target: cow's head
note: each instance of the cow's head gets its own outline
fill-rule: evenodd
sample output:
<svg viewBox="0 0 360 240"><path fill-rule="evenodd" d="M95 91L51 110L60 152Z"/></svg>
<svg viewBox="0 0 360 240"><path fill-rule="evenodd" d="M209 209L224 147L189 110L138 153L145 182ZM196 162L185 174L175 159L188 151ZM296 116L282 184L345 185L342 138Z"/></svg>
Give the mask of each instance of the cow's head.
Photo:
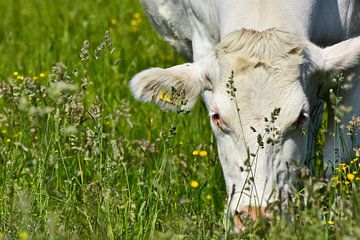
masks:
<svg viewBox="0 0 360 240"><path fill-rule="evenodd" d="M148 102L154 102L166 109L177 108L187 110L192 108L201 93L208 108L212 129L217 139L218 149L225 179L228 196L229 216L236 216L243 211L249 212L249 206L264 208L268 203L278 199L280 192L283 197L289 193L297 164L304 161L307 150L307 130L311 121L310 113L316 101L319 83L319 79L313 77L320 72L325 73L350 67L358 63L360 52L360 38L350 40L322 49L289 33L274 29L259 32L243 29L231 33L207 55L196 62L172 67L167 69L153 68L137 74L131 81L131 88L136 98ZM238 221L238 231L242 226Z"/></svg>

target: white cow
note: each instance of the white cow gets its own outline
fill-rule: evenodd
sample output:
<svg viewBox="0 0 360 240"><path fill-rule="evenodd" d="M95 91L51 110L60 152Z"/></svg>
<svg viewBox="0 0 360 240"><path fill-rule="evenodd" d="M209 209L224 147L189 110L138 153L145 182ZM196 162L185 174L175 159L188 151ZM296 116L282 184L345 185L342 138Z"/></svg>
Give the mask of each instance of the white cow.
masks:
<svg viewBox="0 0 360 240"><path fill-rule="evenodd" d="M178 108L188 110L192 108L200 94L203 98L209 113L212 129L217 140L218 150L225 179L228 197L228 218L235 216L235 230L240 232L243 228L239 213L244 212L255 216L254 209L263 209L271 202L279 200L279 196L288 196L291 192L297 166L312 157L314 133L318 125L323 99L328 99L327 94L334 83L329 79L343 69L346 82L352 80L352 88L342 89L343 103L353 106L353 112L344 116L344 120L349 120L352 115L360 114L360 106L357 99L360 95L359 74L354 74L359 69L360 47L360 0L207 0L141 0L142 4L152 22L165 39L187 58L193 58L193 62L176 66L167 69L152 68L139 73L131 81L131 89L135 97L142 101L155 103L166 109ZM334 149L341 147L329 130L329 137L325 149L325 161L334 159ZM335 129L335 121L330 108L329 129Z"/></svg>

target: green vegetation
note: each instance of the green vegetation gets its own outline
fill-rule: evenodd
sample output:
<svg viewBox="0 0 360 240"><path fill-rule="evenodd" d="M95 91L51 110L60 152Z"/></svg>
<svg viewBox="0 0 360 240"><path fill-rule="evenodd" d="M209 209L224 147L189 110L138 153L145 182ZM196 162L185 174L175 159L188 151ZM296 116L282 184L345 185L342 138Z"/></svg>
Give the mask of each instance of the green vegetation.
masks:
<svg viewBox="0 0 360 240"><path fill-rule="evenodd" d="M129 0L58 1L42 0L1 0L0 5L0 233L0 239L220 239L225 237L222 221L226 193L220 164L204 106L199 102L190 114L164 113L154 105L137 103L132 97L128 87L129 79L140 70L153 66L170 66L182 62L182 58L163 42L147 21L138 2ZM359 211L360 195L356 192L359 184L357 157L348 165L341 165L331 184L325 184L318 180L305 181L305 190L300 191L289 205L289 215L280 217L278 213L280 209L274 206L274 216L269 219L261 219L249 224L248 230L241 237L247 239L335 239L345 237L356 239L360 238ZM304 191L308 201L304 204L303 195Z"/></svg>

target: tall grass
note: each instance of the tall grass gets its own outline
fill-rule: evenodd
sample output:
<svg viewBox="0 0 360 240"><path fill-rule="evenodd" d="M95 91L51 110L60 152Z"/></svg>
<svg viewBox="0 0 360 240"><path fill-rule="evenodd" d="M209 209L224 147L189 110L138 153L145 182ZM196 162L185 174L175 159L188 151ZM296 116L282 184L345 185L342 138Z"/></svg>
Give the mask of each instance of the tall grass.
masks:
<svg viewBox="0 0 360 240"><path fill-rule="evenodd" d="M137 1L46 1L6 0L0 2L0 96L0 239L219 239L225 235L222 223L225 190L222 173L204 106L200 102L190 114L182 115L164 112L149 104L140 104L132 99L128 86L129 79L140 70L153 66L170 66L184 61L162 41L146 20ZM273 218L260 220L249 224L249 229L240 237L250 239L276 239L283 238L316 239L339 238L347 236L356 238L360 236L357 181L348 179L349 171L358 171L355 159L350 168L346 165L339 169L332 185L308 180L305 184L308 198L305 206L301 190L289 207L288 218L274 214Z"/></svg>

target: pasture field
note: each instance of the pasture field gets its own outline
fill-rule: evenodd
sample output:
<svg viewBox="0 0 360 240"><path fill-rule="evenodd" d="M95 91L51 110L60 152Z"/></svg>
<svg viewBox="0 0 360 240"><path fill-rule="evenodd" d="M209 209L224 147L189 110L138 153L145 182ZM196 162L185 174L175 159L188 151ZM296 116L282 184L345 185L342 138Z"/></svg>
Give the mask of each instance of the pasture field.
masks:
<svg viewBox="0 0 360 240"><path fill-rule="evenodd" d="M166 67L183 62L182 58L161 40L144 15L137 0L126 0L57 1L49 0L0 0L0 235L1 239L241 239L360 239L360 194L357 189L360 184L358 158L354 156L349 164L340 165L332 179L326 183L322 180L322 171L315 171L311 179L307 171L303 171L304 182L291 201L287 212L275 205L270 207L274 215L268 219L248 220L248 229L241 236L228 234L224 229L222 222L226 193L220 163L218 159L215 140L211 132L205 108L200 101L190 114L167 113L150 104L141 104L132 98L128 85L132 76L141 70L153 66ZM318 159L314 165L321 165L321 151L317 150ZM320 136L318 142L321 147L323 141Z"/></svg>

